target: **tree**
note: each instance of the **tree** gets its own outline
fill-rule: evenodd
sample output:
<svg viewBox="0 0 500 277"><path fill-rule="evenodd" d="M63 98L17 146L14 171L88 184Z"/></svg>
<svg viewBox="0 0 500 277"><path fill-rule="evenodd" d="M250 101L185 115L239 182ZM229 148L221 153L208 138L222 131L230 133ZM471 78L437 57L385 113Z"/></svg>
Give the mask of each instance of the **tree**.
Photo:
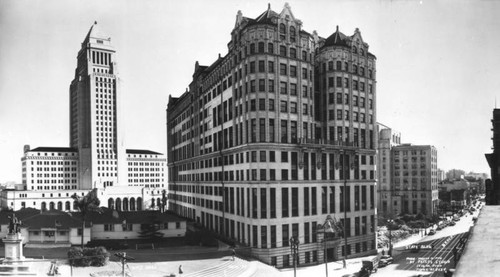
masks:
<svg viewBox="0 0 500 277"><path fill-rule="evenodd" d="M86 216L89 212L97 212L101 213L102 211L100 207L99 208L100 202L97 195L97 187L92 190L84 196L80 196L76 195L76 193L72 195L76 206L80 213L82 220L82 231L81 244L82 250L84 247L84 235Z"/></svg>
<svg viewBox="0 0 500 277"><path fill-rule="evenodd" d="M164 213L165 211L165 210L167 203L167 199L166 192L165 188L162 192L162 201L161 212Z"/></svg>

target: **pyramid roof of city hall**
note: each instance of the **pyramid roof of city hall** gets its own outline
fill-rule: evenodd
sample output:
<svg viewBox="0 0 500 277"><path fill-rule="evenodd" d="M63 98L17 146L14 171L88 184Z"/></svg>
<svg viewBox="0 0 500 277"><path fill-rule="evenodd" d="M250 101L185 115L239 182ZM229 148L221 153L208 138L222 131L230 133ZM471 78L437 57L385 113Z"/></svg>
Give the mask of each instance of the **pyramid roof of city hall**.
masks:
<svg viewBox="0 0 500 277"><path fill-rule="evenodd" d="M88 42L91 37L94 38L98 39L109 40L110 38L110 36L103 32L100 27L97 23L97 21L95 21L93 25L91 27L89 31L84 40L84 43Z"/></svg>

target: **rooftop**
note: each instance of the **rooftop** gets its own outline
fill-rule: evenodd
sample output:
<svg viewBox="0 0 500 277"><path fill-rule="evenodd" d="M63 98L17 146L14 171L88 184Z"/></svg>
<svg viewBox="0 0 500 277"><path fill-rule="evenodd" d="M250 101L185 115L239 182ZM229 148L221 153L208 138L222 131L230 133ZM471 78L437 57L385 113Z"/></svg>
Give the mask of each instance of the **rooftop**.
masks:
<svg viewBox="0 0 500 277"><path fill-rule="evenodd" d="M29 150L31 152L77 152L77 150L76 148L64 147L39 147Z"/></svg>
<svg viewBox="0 0 500 277"><path fill-rule="evenodd" d="M133 149L126 149L126 153L129 154L141 154L158 155L163 155L162 153L156 152L149 150Z"/></svg>
<svg viewBox="0 0 500 277"><path fill-rule="evenodd" d="M468 242L457 266L455 272L454 277L483 276L497 276L500 265L500 232L497 231L500 229L500 206L493 206L487 205L482 208L475 226L473 228Z"/></svg>

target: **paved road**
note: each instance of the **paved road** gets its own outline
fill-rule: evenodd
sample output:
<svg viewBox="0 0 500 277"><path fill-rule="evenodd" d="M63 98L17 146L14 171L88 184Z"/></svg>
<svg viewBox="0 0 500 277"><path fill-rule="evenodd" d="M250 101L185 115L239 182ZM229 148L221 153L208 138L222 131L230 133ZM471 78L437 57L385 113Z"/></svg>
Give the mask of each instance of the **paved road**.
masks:
<svg viewBox="0 0 500 277"><path fill-rule="evenodd" d="M444 276L444 271L447 269L455 268L456 264L454 259L456 248L460 249L467 239L469 230L472 225L472 220L473 216L477 216L478 210L472 215L463 216L454 226L450 226L438 231L435 235L427 236L411 245L395 248L394 255L394 263L386 267L379 270L381 276L396 276L397 272L401 273L406 272L411 272L412 276L418 276L419 273L423 276L431 276L433 277ZM420 245L422 249L418 250L412 249L415 245Z"/></svg>

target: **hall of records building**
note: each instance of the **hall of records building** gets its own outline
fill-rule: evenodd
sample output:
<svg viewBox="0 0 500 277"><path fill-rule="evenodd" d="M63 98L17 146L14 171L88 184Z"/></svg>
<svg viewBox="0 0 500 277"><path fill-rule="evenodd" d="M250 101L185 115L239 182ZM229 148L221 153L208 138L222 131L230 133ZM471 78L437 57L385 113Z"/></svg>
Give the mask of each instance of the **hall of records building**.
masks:
<svg viewBox="0 0 500 277"><path fill-rule="evenodd" d="M269 8L255 19L244 17L238 12L227 54L208 66L196 64L189 90L177 98L170 96L167 111L169 186L169 208L179 214L194 220L206 228L240 244L249 246L252 256L278 267L287 267L294 263L290 256L290 237L297 237L300 241L299 264L323 263L325 245L323 239L324 224L329 214L340 231L345 227L346 239L340 239L340 232L328 237L326 244L328 260L338 260L346 256L353 257L375 253L376 196L375 165L376 146L375 123L375 56L370 53L358 30L351 36L344 35L338 29L326 39L302 30L302 22L294 17L289 6L285 6L279 14Z"/></svg>

